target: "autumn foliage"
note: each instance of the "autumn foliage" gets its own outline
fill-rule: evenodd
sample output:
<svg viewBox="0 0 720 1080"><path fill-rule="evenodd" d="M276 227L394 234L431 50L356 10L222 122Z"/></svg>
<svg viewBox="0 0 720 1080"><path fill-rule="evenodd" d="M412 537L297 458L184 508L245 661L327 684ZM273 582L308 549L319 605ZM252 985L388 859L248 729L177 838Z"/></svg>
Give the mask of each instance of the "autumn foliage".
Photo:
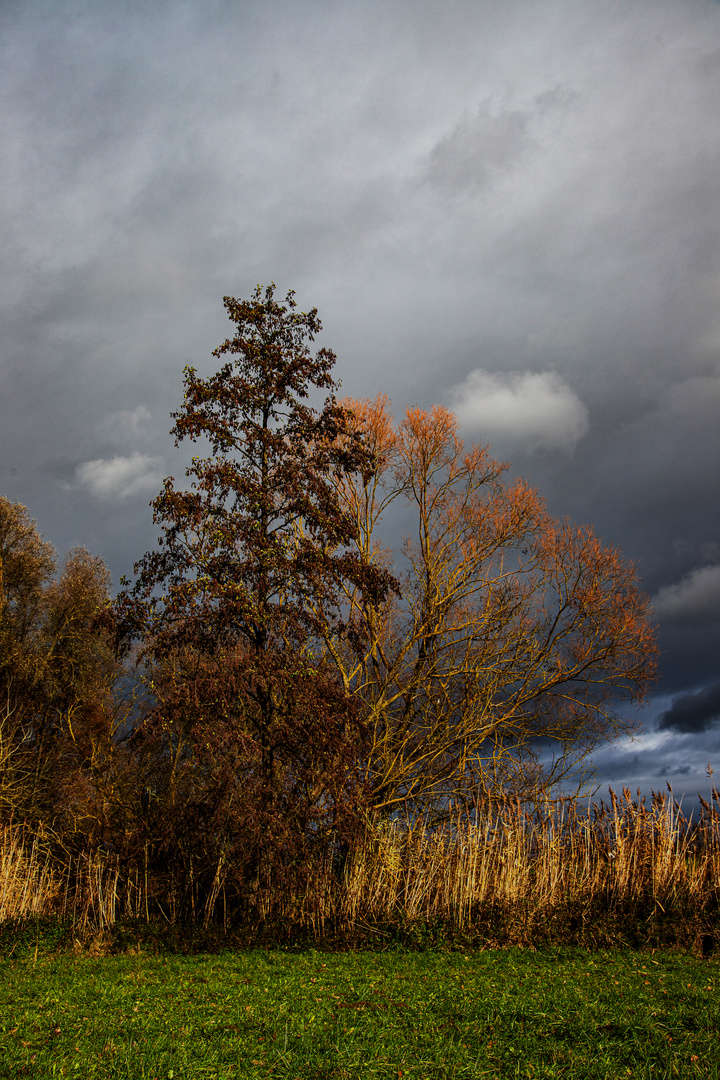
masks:
<svg viewBox="0 0 720 1080"><path fill-rule="evenodd" d="M100 774L106 767L117 713L119 668L107 636L93 632L95 613L108 601L109 574L102 560L79 547L71 551L59 569L53 547L43 540L25 507L0 496L0 819L33 821L62 821L63 831L93 830L86 802L86 777Z"/></svg>
<svg viewBox="0 0 720 1080"><path fill-rule="evenodd" d="M308 347L321 327L316 311L298 314L292 293L279 303L271 286L245 302L226 297L225 305L236 332L214 354L231 359L208 380L186 368L184 404L174 416L176 441L205 439L211 453L194 459L186 474L191 483L179 491L170 477L153 505L155 521L163 528L157 548L138 562L134 588L121 594L115 607L120 645L139 639L138 658L153 702L134 738L155 756L158 829L163 847L189 860L202 850L201 862L258 904L281 868L301 870L314 846L336 842L366 803L363 781L354 764L365 735L354 696L346 693L333 668L314 646L330 626L340 641L348 635L342 600L348 588L364 602L382 606L394 582L390 572L353 552L354 522L337 497L336 479L372 472L373 460L348 411L336 403L330 372L336 357L325 348L313 355ZM305 404L311 389L329 392L320 410Z"/></svg>
<svg viewBox="0 0 720 1080"><path fill-rule="evenodd" d="M439 405L428 412L412 407L398 425L390 414L386 397L346 404L378 463L373 475L337 479L338 498L354 520L357 552L369 565L401 565L401 590L381 604L368 603L355 591L345 589L356 648L349 650L329 631L324 641L346 688L359 701L372 733L372 749L362 764L377 809L429 812L436 819L481 797L514 794L530 800L575 776L595 746L630 730L623 703L640 704L654 676L656 652L648 607L634 568L596 538L591 529L552 519L538 494L521 480L506 482L507 466L493 460L485 446L464 447L455 415ZM414 531L404 540L400 560L381 545L383 519L394 502L410 507Z"/></svg>
<svg viewBox="0 0 720 1080"><path fill-rule="evenodd" d="M173 436L202 446L179 485L169 476L151 508L161 535L112 602L106 567L82 549L72 552L58 577L54 555L22 508L0 499L0 812L5 822L25 821L53 829L65 852L105 851L130 895L141 878L167 918L212 918L218 907L262 921L278 888L299 896L320 863L341 877L350 852L367 844L368 832L398 821L430 828L470 819L480 805L537 806L551 794L583 785L594 748L633 729L631 706L641 704L655 674L656 650L647 604L633 567L586 528L552 518L539 495L480 446L463 444L455 415L444 407L410 408L398 422L387 399L337 400L331 350L309 348L322 327L315 310L298 313L292 292L281 302L271 285L246 301L224 298L233 333L214 353L223 366L207 378L186 367L182 407L174 414ZM400 521L409 534L392 549L387 545Z"/></svg>

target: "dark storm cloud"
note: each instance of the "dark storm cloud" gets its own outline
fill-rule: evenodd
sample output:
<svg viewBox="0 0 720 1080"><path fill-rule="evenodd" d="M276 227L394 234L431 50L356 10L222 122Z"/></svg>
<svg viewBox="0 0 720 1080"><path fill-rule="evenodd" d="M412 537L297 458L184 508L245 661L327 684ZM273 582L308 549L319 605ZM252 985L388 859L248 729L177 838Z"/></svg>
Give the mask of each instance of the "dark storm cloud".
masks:
<svg viewBox="0 0 720 1080"><path fill-rule="evenodd" d="M685 797L691 809L698 794L707 797L712 782L708 773L708 767L717 769L720 765L720 730L711 727L703 732L679 732L674 730L650 731L632 740L623 740L618 744L600 749L593 757L598 798L610 787L617 791L628 787L634 794L639 790L648 799L653 790L664 789L669 782L677 798Z"/></svg>
<svg viewBox="0 0 720 1080"><path fill-rule="evenodd" d="M695 693L683 694L673 699L671 707L661 715L658 725L659 730L672 730L685 733L703 732L720 721L720 680Z"/></svg>
<svg viewBox="0 0 720 1080"><path fill-rule="evenodd" d="M713 492L720 465L720 308L720 7L711 0L461 0L384 3L188 0L102 4L86 0L4 0L0 30L0 201L0 491L25 502L60 550L80 542L108 558L117 580L155 539L147 505L160 475L181 473L185 461L167 436L187 361L211 371L211 351L228 333L222 295L246 296L258 281L296 289L301 306L318 305L346 392L359 395L389 392L398 411L408 404L463 403L466 434L491 444L546 495L552 511L586 521L638 562L660 626L664 674L657 693L675 696L715 685L720 651L720 501ZM651 775L671 758L652 735L631 752L620 746L614 765ZM707 737L667 731L662 738L696 740L678 766L698 767Z"/></svg>

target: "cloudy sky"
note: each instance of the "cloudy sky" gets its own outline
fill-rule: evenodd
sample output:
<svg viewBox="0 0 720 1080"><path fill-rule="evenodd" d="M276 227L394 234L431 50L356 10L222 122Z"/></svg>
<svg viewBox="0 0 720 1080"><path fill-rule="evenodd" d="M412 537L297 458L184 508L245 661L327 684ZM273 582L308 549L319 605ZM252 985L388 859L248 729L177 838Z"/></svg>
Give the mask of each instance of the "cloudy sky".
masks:
<svg viewBox="0 0 720 1080"><path fill-rule="evenodd" d="M209 354L229 333L222 296L247 297L258 282L296 289L300 307L318 306L344 391L358 397L387 391L398 414L409 404L454 406L468 437L483 441L543 491L553 512L587 522L637 563L659 620L664 674L645 716L645 735L596 755L604 783L707 792L706 763L720 763L720 4L713 0L181 0L3 0L0 4L0 307L0 493L25 503L60 553L79 543L107 559L116 581L155 540L148 504L166 474L182 472L168 432L188 361L207 374L218 366Z"/></svg>

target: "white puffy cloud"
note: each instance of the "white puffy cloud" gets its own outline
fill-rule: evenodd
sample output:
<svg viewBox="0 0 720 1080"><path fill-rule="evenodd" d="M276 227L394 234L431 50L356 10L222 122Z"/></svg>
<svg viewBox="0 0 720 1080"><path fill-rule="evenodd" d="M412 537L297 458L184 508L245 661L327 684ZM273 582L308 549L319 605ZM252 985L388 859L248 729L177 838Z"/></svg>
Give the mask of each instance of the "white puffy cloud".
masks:
<svg viewBox="0 0 720 1080"><path fill-rule="evenodd" d="M712 565L697 568L683 577L681 581L660 589L651 600L657 616L663 619L680 622L693 620L720 619L720 565Z"/></svg>
<svg viewBox="0 0 720 1080"><path fill-rule="evenodd" d="M110 459L98 459L85 462L76 468L76 480L83 486L88 488L92 494L102 498L126 498L140 493L158 490L163 480L162 468L163 462L161 458L144 455L135 450L130 456L117 456Z"/></svg>
<svg viewBox="0 0 720 1080"><path fill-rule="evenodd" d="M546 449L572 450L589 429L588 409L562 378L554 371L490 373L477 368L461 383L450 389L450 402L462 426L488 441L511 441L527 450Z"/></svg>

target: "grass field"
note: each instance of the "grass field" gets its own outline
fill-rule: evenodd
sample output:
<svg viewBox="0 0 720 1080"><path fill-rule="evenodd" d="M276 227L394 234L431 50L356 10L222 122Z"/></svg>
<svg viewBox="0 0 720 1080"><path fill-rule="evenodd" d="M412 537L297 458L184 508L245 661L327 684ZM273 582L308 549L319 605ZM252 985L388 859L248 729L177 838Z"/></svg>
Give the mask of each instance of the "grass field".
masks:
<svg viewBox="0 0 720 1080"><path fill-rule="evenodd" d="M133 954L100 957L55 950L41 937L35 947L26 940L19 948L5 948L0 993L0 1077L10 1077L250 1078L401 1078L550 1077L596 1078L641 1077L720 1077L720 965L685 954L569 949L539 952L510 949L471 953L397 950L333 953L255 949L188 956Z"/></svg>

